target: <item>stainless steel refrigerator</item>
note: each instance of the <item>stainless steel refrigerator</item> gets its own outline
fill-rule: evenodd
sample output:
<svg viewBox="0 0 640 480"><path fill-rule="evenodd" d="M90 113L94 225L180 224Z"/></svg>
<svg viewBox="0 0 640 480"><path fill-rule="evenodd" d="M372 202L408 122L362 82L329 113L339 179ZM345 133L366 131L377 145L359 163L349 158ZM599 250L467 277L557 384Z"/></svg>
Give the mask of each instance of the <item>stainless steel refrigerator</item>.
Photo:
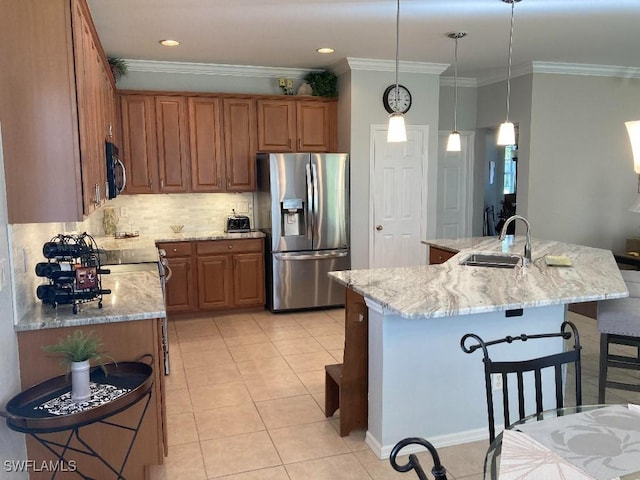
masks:
<svg viewBox="0 0 640 480"><path fill-rule="evenodd" d="M278 311L344 305L344 288L328 278L327 272L350 269L349 230L349 156L345 154L284 153L280 154L257 154L257 191L255 195L255 226L266 234L266 272L267 306L271 311Z"/></svg>

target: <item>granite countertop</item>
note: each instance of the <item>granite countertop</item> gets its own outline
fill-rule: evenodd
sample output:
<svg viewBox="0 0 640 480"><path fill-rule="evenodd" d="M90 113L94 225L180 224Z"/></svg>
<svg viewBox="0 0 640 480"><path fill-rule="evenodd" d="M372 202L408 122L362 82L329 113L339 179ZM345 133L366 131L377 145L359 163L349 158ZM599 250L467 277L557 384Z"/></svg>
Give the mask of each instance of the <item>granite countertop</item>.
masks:
<svg viewBox="0 0 640 480"><path fill-rule="evenodd" d="M425 243L458 253L443 264L423 266L342 271L328 273L333 279L379 304L384 309L406 318L432 318L471 314L627 297L628 292L612 253L608 250L545 240L532 239L532 263L525 267L519 265L512 269L466 266L458 264L470 253L507 253L521 255L524 249L524 238L509 236L502 242L495 237L474 237L452 240L444 239L423 241ZM551 267L546 265L544 255L568 256L572 263L571 267Z"/></svg>
<svg viewBox="0 0 640 480"><path fill-rule="evenodd" d="M255 231L239 233L229 233L217 231L188 231L183 233L163 232L150 233L142 234L138 237L117 239L112 236L100 236L94 237L99 248L107 250L123 250L132 249L155 248L155 243L182 241L195 241L218 240L240 239L261 238L265 237L264 233L260 231Z"/></svg>
<svg viewBox="0 0 640 480"><path fill-rule="evenodd" d="M166 311L157 266L150 263L148 269L133 271L113 271L109 274L101 275L102 289L111 289L112 293L103 295L103 308L99 308L97 300L79 304L77 314L72 314L72 305L63 304L54 308L39 301L25 314L15 327L15 331L24 331L75 326L131 321L166 317Z"/></svg>
<svg viewBox="0 0 640 480"><path fill-rule="evenodd" d="M154 318L166 318L166 313L157 265L153 263L148 263L148 269L142 270L135 268L127 269L125 264L113 267L103 262L103 268L111 269L113 273L101 275L102 288L113 290L111 294L103 295L103 309L98 308L98 300L78 304L78 314L73 314L71 305L58 305L56 309L38 300L15 326L15 331L22 331L138 320ZM121 264L157 261L156 242L164 242L261 238L265 236L263 232L228 233L215 231L195 231L176 234L163 232L144 234L136 237L116 239L112 236L94 236L98 248L106 251L107 263Z"/></svg>

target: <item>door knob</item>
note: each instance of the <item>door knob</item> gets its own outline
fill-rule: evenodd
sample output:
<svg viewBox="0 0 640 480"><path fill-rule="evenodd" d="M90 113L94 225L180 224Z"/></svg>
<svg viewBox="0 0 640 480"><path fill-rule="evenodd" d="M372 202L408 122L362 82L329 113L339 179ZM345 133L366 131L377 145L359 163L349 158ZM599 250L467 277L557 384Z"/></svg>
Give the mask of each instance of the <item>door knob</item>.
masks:
<svg viewBox="0 0 640 480"><path fill-rule="evenodd" d="M376 228L377 231L379 231L383 230L383 226L381 225L377 225Z"/></svg>

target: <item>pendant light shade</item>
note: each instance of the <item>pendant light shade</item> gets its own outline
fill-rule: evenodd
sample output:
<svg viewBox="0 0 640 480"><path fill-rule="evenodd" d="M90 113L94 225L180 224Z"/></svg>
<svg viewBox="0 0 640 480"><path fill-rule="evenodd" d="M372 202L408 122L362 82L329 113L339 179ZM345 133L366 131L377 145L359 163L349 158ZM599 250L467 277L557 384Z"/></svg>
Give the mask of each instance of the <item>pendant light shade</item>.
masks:
<svg viewBox="0 0 640 480"><path fill-rule="evenodd" d="M513 145L516 143L515 136L515 128L513 122L505 122L500 125L498 135L497 144L502 146Z"/></svg>
<svg viewBox="0 0 640 480"><path fill-rule="evenodd" d="M449 136L446 150L452 152L461 152L461 139L460 134L457 129L458 92L458 39L462 38L468 34L461 32L456 32L454 33L450 33L446 36L455 40L454 59L454 129Z"/></svg>
<svg viewBox="0 0 640 480"><path fill-rule="evenodd" d="M637 174L640 175L640 120L635 121L629 121L625 123L630 140L632 148L632 152L634 160L634 169Z"/></svg>
<svg viewBox="0 0 640 480"><path fill-rule="evenodd" d="M394 112L389 117L387 142L406 142L407 139L405 123L403 114L399 112ZM397 0L396 31L396 45L395 68L395 76L396 100L398 97L398 86L399 58L399 30L400 8L400 0Z"/></svg>
<svg viewBox="0 0 640 480"><path fill-rule="evenodd" d="M407 138L404 115L398 112L389 115L389 120L387 142L406 142Z"/></svg>
<svg viewBox="0 0 640 480"><path fill-rule="evenodd" d="M446 150L450 152L461 152L461 137L459 132L454 130L450 134L448 138L447 146Z"/></svg>
<svg viewBox="0 0 640 480"><path fill-rule="evenodd" d="M500 127L498 135L497 144L502 146L513 145L516 143L515 136L515 129L513 124L509 119L510 108L511 78L512 55L513 45L514 23L514 5L522 0L501 0L505 3L511 4L511 19L509 45L508 61L507 84L506 109L506 120Z"/></svg>

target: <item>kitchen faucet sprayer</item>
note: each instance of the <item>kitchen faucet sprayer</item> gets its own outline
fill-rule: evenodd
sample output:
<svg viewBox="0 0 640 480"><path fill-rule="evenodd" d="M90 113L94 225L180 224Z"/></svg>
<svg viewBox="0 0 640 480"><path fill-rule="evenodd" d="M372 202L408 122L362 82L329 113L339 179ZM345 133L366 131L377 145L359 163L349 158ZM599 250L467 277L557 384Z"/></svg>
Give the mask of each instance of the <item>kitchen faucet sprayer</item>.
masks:
<svg viewBox="0 0 640 480"><path fill-rule="evenodd" d="M524 250L523 262L523 266L526 266L527 264L532 262L531 249L531 229L529 221L525 217L518 215L513 215L506 220L502 228L499 238L500 241L504 240L507 233L507 228L509 224L517 219L521 220L525 223L526 227L526 242Z"/></svg>

